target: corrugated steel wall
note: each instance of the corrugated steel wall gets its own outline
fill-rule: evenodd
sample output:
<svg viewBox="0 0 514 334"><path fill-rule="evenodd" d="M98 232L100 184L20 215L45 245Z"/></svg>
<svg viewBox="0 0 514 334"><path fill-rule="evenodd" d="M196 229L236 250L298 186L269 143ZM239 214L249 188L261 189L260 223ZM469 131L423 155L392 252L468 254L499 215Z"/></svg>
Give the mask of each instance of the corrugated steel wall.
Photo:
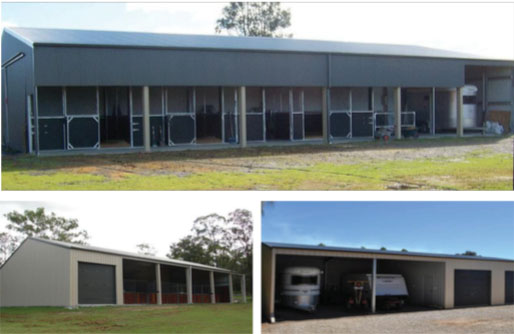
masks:
<svg viewBox="0 0 514 334"><path fill-rule="evenodd" d="M80 47L37 46L35 52L36 84L41 86L64 85L68 86L79 85L151 85L260 86L371 86L455 87L464 85L464 61L460 60L405 57L349 55L335 55L308 53L260 52L197 50L142 49L136 48Z"/></svg>
<svg viewBox="0 0 514 334"><path fill-rule="evenodd" d="M0 306L70 306L70 250L65 248L54 246L43 242L27 239L17 250L7 262L0 270Z"/></svg>
<svg viewBox="0 0 514 334"><path fill-rule="evenodd" d="M40 46L35 49L36 86L64 85L69 86L78 85L163 86L193 86L244 86L325 86L326 82L327 56L314 54L217 51L113 48L53 47Z"/></svg>
<svg viewBox="0 0 514 334"><path fill-rule="evenodd" d="M262 291L262 308L265 318L269 319L273 316L274 310L274 296L275 274L275 256L272 249L268 247L263 245L261 250L262 254L261 261L262 265L261 268L261 275L262 277L261 281Z"/></svg>
<svg viewBox="0 0 514 334"><path fill-rule="evenodd" d="M501 305L505 303L505 271L510 270L514 270L514 263L495 261L463 260L448 259L446 262L445 273L446 280L445 281L446 286L445 289L445 308L450 308L454 307L454 273L456 269L469 270L491 270L491 305Z"/></svg>
<svg viewBox="0 0 514 334"><path fill-rule="evenodd" d="M2 35L2 64L22 51L26 55L21 59L6 68L2 69L2 93L4 97L2 100L2 144L8 143L10 148L16 151L26 152L27 148L27 135L28 137L26 105L27 96L34 94L33 71L33 56L31 48L9 34L4 32ZM9 129L5 128L8 124ZM4 93L7 88L7 94Z"/></svg>

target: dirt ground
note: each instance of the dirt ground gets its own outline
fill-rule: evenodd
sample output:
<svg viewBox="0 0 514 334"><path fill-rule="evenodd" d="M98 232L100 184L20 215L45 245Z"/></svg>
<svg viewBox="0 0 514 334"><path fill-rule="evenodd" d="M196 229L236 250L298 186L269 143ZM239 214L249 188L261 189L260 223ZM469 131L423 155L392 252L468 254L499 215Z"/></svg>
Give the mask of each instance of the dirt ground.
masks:
<svg viewBox="0 0 514 334"><path fill-rule="evenodd" d="M457 139L444 139L406 140L399 142L357 142L344 144L322 145L304 145L300 146L248 148L244 150L234 149L229 149L206 151L195 151L155 152L151 154L134 154L66 156L54 158L66 161L66 166L56 166L55 170L63 168L72 173L87 173L107 176L113 178L125 174L150 175L160 175L171 174L179 176L185 176L196 173L213 172L221 171L226 172L250 172L256 169L266 169L275 170L310 167L320 163L341 164L353 164L380 161L429 159L449 159L453 161L462 160L465 155L478 150L499 153L513 154L513 137L492 138L490 137Z"/></svg>
<svg viewBox="0 0 514 334"><path fill-rule="evenodd" d="M479 307L448 310L438 310L370 315L360 315L335 318L288 321L278 322L274 324L264 323L262 327L262 333L396 333L464 333L468 334L479 333L514 333L514 304L505 306Z"/></svg>

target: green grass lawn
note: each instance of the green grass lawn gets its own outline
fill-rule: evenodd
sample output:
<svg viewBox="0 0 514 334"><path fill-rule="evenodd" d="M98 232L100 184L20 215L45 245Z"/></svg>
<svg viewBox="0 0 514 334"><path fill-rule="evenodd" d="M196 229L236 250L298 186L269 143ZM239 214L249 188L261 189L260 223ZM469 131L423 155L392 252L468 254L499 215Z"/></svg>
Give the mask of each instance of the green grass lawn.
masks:
<svg viewBox="0 0 514 334"><path fill-rule="evenodd" d="M493 140L486 138L477 143L477 147L454 156L431 154L436 150L451 150L467 142L457 139L446 139L414 142L400 145L411 145L408 149L412 150L414 145L441 145L421 157L392 159L373 158L375 151L384 158L384 151L375 143L352 144L352 149L374 149L365 159L330 162L331 151L323 152L328 160L319 159L309 165L309 153L318 154L322 150L333 150L334 154L345 152L346 148L289 148L285 149L273 148L251 151L231 150L222 150L218 152L179 152L143 154L130 154L114 156L40 157L26 156L4 159L2 165L2 190L9 190L379 190L402 189L437 190L512 190L513 160L512 153L505 153L505 143L502 152L496 152L495 147L481 148L480 144L489 144ZM232 166L243 166L249 161L256 165L244 170ZM282 165L274 167L275 159L282 159ZM259 158L262 153L263 164L255 163ZM231 168L219 168L227 163Z"/></svg>
<svg viewBox="0 0 514 334"><path fill-rule="evenodd" d="M0 308L0 333L145 333L252 333L252 303L247 304L236 304L161 306L105 307L88 307L70 310L56 307L26 307Z"/></svg>

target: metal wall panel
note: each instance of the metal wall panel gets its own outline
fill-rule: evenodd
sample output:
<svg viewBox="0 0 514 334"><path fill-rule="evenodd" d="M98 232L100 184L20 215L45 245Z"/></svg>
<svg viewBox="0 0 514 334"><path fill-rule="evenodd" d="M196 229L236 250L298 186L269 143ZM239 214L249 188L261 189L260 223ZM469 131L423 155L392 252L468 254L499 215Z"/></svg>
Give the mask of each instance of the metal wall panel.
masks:
<svg viewBox="0 0 514 334"><path fill-rule="evenodd" d="M464 71L464 62L456 60L431 59L400 57L386 57L354 55L333 55L331 62L332 67L331 76L331 86L382 86L389 87L393 86L430 87L434 86L441 87L456 87L463 86L465 78Z"/></svg>
<svg viewBox="0 0 514 334"><path fill-rule="evenodd" d="M66 149L65 141L66 139L66 118L61 118L57 119L53 118L54 119L39 119L39 130L40 150L61 150Z"/></svg>
<svg viewBox="0 0 514 334"><path fill-rule="evenodd" d="M174 116L169 119L169 137L172 145L177 144L189 144L193 142L195 138L195 119L191 116Z"/></svg>
<svg viewBox="0 0 514 334"><path fill-rule="evenodd" d="M25 54L24 58L16 62L5 69L2 69L2 93L4 98L2 100L2 145L8 144L11 149L22 152L27 152L28 146L27 139L29 132L27 128L26 101L26 96L35 94L33 75L33 51L29 46L4 31L2 35L2 64L17 54L21 52Z"/></svg>
<svg viewBox="0 0 514 334"><path fill-rule="evenodd" d="M99 142L99 123L97 118L93 117L74 117L69 120L68 127L68 134L70 149L85 148L94 148L98 146Z"/></svg>
<svg viewBox="0 0 514 334"><path fill-rule="evenodd" d="M246 119L247 117L247 140L250 141L262 141L264 140L263 135L263 115L261 114L247 114Z"/></svg>
<svg viewBox="0 0 514 334"><path fill-rule="evenodd" d="M331 137L338 138L347 138L351 131L351 119L349 115L345 111L340 113L334 113L330 115L330 131L329 133Z"/></svg>
<svg viewBox="0 0 514 334"><path fill-rule="evenodd" d="M228 51L144 49L132 48L109 48L36 46L35 54L36 81L38 85L92 85L155 85L211 85L222 86L281 85L285 86L300 85L322 86L326 84L327 60L325 55L317 54Z"/></svg>
<svg viewBox="0 0 514 334"><path fill-rule="evenodd" d="M454 280L455 270L482 270L491 271L491 292L490 305L501 305L505 303L505 271L507 270L514 271L514 263L506 261L491 261L469 260L449 259L446 263L446 271L445 275L446 279L445 296L445 308L450 308L454 307Z"/></svg>
<svg viewBox="0 0 514 334"><path fill-rule="evenodd" d="M59 247L35 240L27 239L16 251L6 263L0 268L0 306L70 306L70 250L65 248Z"/></svg>

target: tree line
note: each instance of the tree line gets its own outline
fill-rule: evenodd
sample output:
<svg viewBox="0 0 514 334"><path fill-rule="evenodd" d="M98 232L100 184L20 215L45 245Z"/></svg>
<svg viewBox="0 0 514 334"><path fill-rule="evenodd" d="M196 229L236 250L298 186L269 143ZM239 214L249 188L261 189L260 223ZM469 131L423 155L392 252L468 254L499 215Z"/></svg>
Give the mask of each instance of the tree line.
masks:
<svg viewBox="0 0 514 334"><path fill-rule="evenodd" d="M243 209L237 209L229 213L226 217L215 213L200 217L194 220L190 234L171 244L169 248L169 253L165 255L171 259L176 259L225 268L247 276L247 290L251 294L252 278L253 232L253 217L250 211ZM57 216L54 212L48 213L41 207L34 210L25 210L21 213L15 210L4 215L7 220L6 231L0 232L0 264L4 263L26 237L31 237L80 244L86 244L90 237L87 231L80 228L78 219ZM152 256L156 254L155 248L147 243L141 243L135 246L138 253Z"/></svg>

